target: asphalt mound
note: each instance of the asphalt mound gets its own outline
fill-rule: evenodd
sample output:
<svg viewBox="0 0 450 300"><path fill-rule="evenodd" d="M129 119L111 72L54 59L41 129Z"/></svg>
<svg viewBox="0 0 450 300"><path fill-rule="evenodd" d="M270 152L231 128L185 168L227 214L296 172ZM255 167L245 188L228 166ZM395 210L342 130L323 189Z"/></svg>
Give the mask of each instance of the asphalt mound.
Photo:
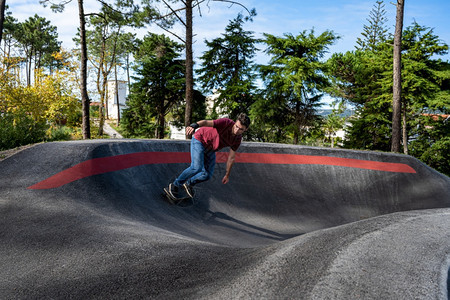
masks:
<svg viewBox="0 0 450 300"><path fill-rule="evenodd" d="M198 185L194 202L183 206L170 206L161 196L162 189L189 165L189 143L185 141L99 140L41 144L25 150L0 162L0 262L0 295L4 298L180 298L205 299L254 298L341 299L345 298L378 299L416 298L421 299L446 299L448 294L448 276L450 261L450 179L409 156L365 151L356 151L257 143L243 143L229 183L223 186L221 179L225 171L226 153L218 153L215 175L210 182Z"/></svg>

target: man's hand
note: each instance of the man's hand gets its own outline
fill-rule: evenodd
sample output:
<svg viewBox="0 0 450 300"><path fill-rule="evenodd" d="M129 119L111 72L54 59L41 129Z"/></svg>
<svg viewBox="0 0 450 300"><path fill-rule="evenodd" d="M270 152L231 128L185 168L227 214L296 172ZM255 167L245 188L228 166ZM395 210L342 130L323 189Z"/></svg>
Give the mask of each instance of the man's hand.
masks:
<svg viewBox="0 0 450 300"><path fill-rule="evenodd" d="M223 184L227 184L229 182L229 178L231 171L233 165L235 160L235 156L236 152L233 150L231 148L227 159L226 172L225 176L223 177L222 182Z"/></svg>
<svg viewBox="0 0 450 300"><path fill-rule="evenodd" d="M223 185L224 184L227 184L229 181L229 175L225 175L222 180Z"/></svg>
<svg viewBox="0 0 450 300"><path fill-rule="evenodd" d="M193 134L195 131L195 129L193 127L189 126L187 127L186 128L186 135L190 135L189 136Z"/></svg>
<svg viewBox="0 0 450 300"><path fill-rule="evenodd" d="M192 124L186 127L186 135L190 135L189 136L193 134L194 133L196 129L200 127L199 124L195 123L192 123Z"/></svg>

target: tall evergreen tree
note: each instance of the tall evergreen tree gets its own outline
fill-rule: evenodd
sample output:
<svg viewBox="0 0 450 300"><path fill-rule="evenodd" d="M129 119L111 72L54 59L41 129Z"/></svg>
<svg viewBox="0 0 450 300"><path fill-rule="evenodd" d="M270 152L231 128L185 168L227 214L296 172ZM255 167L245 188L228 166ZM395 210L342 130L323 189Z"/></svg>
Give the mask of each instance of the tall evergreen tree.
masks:
<svg viewBox="0 0 450 300"><path fill-rule="evenodd" d="M194 71L193 67L194 63L193 56L193 13L197 8L201 15L201 5L205 2L210 3L210 1L200 0L193 0L179 1L174 0L170 1L163 1L164 5L169 9L169 14L162 16L153 14L149 14L149 20L162 20L162 23L156 23L161 27L182 41L185 46L185 69L186 88L185 93L185 127L192 123L192 118L194 91ZM230 6L237 5L243 7L249 14L250 18L256 15L255 9L249 10L242 4L238 1L232 0L211 0L211 2L220 2L230 4ZM174 24L175 21L179 21L185 29L185 34L184 38L168 30L169 27ZM143 0L143 2L147 4L153 2L150 0ZM174 7L179 2L183 4L179 7ZM184 11L184 16L180 14Z"/></svg>
<svg viewBox="0 0 450 300"><path fill-rule="evenodd" d="M301 138L307 134L307 127L312 124L317 117L316 112L325 89L329 83L327 78L324 74L325 64L321 61L329 46L335 42L338 37L332 31L326 31L316 37L313 30L309 32L303 31L297 37L286 33L283 38L265 33L265 42L268 46L267 53L272 55L269 65L260 67L264 81L267 86L267 97L260 100L253 106L253 116L263 127L265 122L259 114L264 111L269 112L272 118L270 126L278 126L284 123L286 131L293 135L293 143L297 144Z"/></svg>
<svg viewBox="0 0 450 300"><path fill-rule="evenodd" d="M448 50L448 45L442 43L437 36L433 33L433 29L421 26L414 21L413 25L406 28L403 33L402 47L404 52L402 59L403 68L402 73L402 127L403 137L402 137L404 152L408 155L408 138L413 134L409 132L412 128L417 128L416 123L417 117L421 118L422 114L439 111L444 112L449 112L450 102L450 96L448 88L443 84L448 76L448 71L450 64L434 58L435 57L446 54Z"/></svg>
<svg viewBox="0 0 450 300"><path fill-rule="evenodd" d="M137 73L136 82L132 84L131 92L127 102L127 109L124 110L122 120L123 124L129 136L152 137L163 139L166 125L165 117L177 103L181 103L183 99L184 83L184 61L179 59L180 53L182 46L172 41L164 35L149 34L143 39L135 56L136 64L135 72Z"/></svg>
<svg viewBox="0 0 450 300"><path fill-rule="evenodd" d="M391 137L393 73L392 62L393 55L392 48L393 41L392 37L384 43L378 44L376 53L370 50L349 52L342 54L334 54L328 62L334 88L329 90L333 96L342 98L356 106L356 116L351 120L352 126L348 128L349 133L345 142L346 147L387 151L391 149L390 139ZM438 111L447 112L450 105L448 78L448 63L434 57L447 53L449 47L441 42L431 29L415 24L406 28L403 33L403 53L402 98L403 126L405 134L403 138L403 144L408 145L408 137L414 136L417 140L417 122L423 122L421 113ZM419 152L413 150L414 155Z"/></svg>
<svg viewBox="0 0 450 300"><path fill-rule="evenodd" d="M31 76L33 69L40 69L46 62L49 67L51 60L51 55L59 50L61 42L58 41L58 35L56 26L51 25L50 21L46 20L46 19L35 14L34 16L29 18L21 24L21 30L16 33L16 38L22 46L22 48L26 56L27 80L27 84L31 85ZM34 63L34 68L33 67L33 61Z"/></svg>
<svg viewBox="0 0 450 300"><path fill-rule="evenodd" d="M344 54L340 53L334 54L328 61L328 69L329 75L333 84L328 91L331 95L349 102L355 107L356 112L354 117L350 119L352 126L348 127L347 137L344 143L344 147L359 149L374 149L388 151L390 150L390 130L392 87L392 80L383 85L381 81L391 72L392 60L392 47L386 44L382 45L378 45L379 51L375 52L370 50L362 51L352 51Z"/></svg>
<svg viewBox="0 0 450 300"><path fill-rule="evenodd" d="M369 15L368 21L368 25L363 25L363 32L361 33L362 37L357 37L357 43L356 50L370 50L375 51L378 45L386 40L388 30L385 25L387 21L386 12L383 1L376 1Z"/></svg>
<svg viewBox="0 0 450 300"><path fill-rule="evenodd" d="M216 90L221 95L216 99L215 107L233 119L241 112L249 113L248 110L253 101L253 95L256 87L254 82L256 77L253 59L257 50L255 43L259 41L253 37L253 32L243 30L244 19L241 13L235 19L231 20L225 29L225 33L221 37L206 42L206 46L210 49L203 53L201 68L198 70L200 75L199 79L204 89L210 92Z"/></svg>

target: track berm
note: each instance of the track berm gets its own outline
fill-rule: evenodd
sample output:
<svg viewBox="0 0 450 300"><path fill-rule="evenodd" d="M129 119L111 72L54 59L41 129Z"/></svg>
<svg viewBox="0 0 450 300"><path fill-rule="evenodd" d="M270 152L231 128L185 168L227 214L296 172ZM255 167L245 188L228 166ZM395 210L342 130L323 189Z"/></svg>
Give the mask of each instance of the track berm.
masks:
<svg viewBox="0 0 450 300"><path fill-rule="evenodd" d="M187 167L190 159L188 141L124 140L95 140L40 144L11 156L0 163L0 299L335 299L447 299L450 258L450 179L409 156L397 154L258 143L242 143L228 185L220 183L225 171L226 152L218 152L215 176L208 182L197 186L195 204L183 207L169 205L161 197L162 188Z"/></svg>

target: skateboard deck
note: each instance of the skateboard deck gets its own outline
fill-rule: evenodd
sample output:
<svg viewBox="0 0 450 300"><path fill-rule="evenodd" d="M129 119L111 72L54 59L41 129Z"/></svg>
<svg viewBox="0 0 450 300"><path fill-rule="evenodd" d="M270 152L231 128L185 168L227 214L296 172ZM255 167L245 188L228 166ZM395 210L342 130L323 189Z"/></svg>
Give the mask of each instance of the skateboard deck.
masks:
<svg viewBox="0 0 450 300"><path fill-rule="evenodd" d="M193 204L193 199L190 197L189 196L177 198L172 196L168 191L166 187L165 189L164 187L162 195L164 199L172 205L185 206L189 206Z"/></svg>

